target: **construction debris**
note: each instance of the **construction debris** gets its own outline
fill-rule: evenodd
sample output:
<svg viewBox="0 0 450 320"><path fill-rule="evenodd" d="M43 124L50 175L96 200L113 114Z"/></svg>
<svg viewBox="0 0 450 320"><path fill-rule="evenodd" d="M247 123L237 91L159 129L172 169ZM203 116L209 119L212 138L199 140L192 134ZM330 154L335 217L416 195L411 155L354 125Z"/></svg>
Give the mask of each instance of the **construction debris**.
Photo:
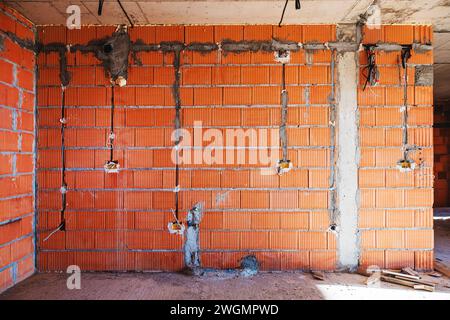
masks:
<svg viewBox="0 0 450 320"><path fill-rule="evenodd" d="M438 272L434 271L429 273L428 274L428 275L434 277L438 278L442 277L442 274Z"/></svg>
<svg viewBox="0 0 450 320"><path fill-rule="evenodd" d="M450 278L450 268L446 265L444 263L440 262L437 260L435 260L434 263L434 269L440 273Z"/></svg>
<svg viewBox="0 0 450 320"><path fill-rule="evenodd" d="M391 270L387 270L383 269L380 270L367 268L365 271L363 270L358 273L368 276L366 280L366 285L369 286L379 283L380 279L382 281L405 286L412 288L416 290L434 291L436 284L432 282L426 281L421 278L420 274L411 268L407 267L409 268L404 268L399 272Z"/></svg>
<svg viewBox="0 0 450 320"><path fill-rule="evenodd" d="M419 276L419 273L414 270L413 269L409 267L406 267L401 270L401 271L406 274L408 274L414 276Z"/></svg>
<svg viewBox="0 0 450 320"><path fill-rule="evenodd" d="M325 277L323 273L319 271L312 271L312 274L313 278L318 279L316 280L321 280L321 281L325 280Z"/></svg>

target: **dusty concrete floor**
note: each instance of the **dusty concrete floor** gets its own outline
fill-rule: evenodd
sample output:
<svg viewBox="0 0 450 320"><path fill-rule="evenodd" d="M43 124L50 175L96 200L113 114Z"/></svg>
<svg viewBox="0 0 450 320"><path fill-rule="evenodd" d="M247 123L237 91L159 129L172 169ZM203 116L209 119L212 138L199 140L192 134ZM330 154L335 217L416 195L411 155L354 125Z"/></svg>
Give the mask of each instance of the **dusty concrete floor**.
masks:
<svg viewBox="0 0 450 320"><path fill-rule="evenodd" d="M379 287L366 287L364 283L365 277L355 274L327 273L325 281L314 280L309 273L296 272L280 273L262 273L250 278L237 277L223 272L212 272L202 276L190 276L172 273L123 273L119 274L107 273L82 273L81 290L68 290L66 286L67 274L38 274L28 279L1 295L0 300L17 299L153 299L161 300L184 299L200 300L205 299L272 299L276 300L311 299L441 299L450 300L450 288L444 287L450 283L448 278L432 278L425 275L425 279L437 282L438 284L435 292L418 291L404 287L386 283L382 283Z"/></svg>
<svg viewBox="0 0 450 320"><path fill-rule="evenodd" d="M221 272L207 272L206 275L196 277L173 273L83 273L81 279L81 290L68 290L66 285L67 275L63 273L41 274L35 275L0 295L0 300L17 299L155 299L159 300L182 299L273 299L277 300L304 299L443 299L450 300L450 288L446 287L450 282L448 278L432 278L427 275L423 278L437 283L437 290L433 293L415 290L393 284L383 283L378 287L366 287L364 283L365 277L356 274L334 273L327 273L325 281L314 280L310 274L299 272L277 273L261 273L251 278L237 277L233 273ZM450 265L450 220L436 219L435 224L435 257Z"/></svg>

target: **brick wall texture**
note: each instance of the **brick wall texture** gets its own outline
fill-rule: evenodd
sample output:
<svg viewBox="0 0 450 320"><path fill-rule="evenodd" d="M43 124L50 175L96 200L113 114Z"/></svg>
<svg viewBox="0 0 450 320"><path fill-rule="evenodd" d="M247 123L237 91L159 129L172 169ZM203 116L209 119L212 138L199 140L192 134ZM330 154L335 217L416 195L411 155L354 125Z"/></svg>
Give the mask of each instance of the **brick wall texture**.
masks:
<svg viewBox="0 0 450 320"><path fill-rule="evenodd" d="M362 78L358 92L360 158L359 169L360 207L359 218L360 243L361 247L360 264L365 265L375 264L389 268L409 266L419 269L431 269L433 259L433 148L433 86L415 85L415 68L424 65L433 65L433 52L417 52L413 51L408 63L408 96L407 100L408 114L408 144L414 148L408 155L416 164L416 169L409 172L400 172L396 167L396 162L402 158L402 115L400 109L404 102L404 89L403 70L400 65L400 52L378 52L376 57L380 73L380 84L376 87L368 87L364 92ZM387 26L379 30L366 30L365 43L373 43L378 41L405 44L416 42L431 42L431 29L423 26ZM360 72L366 66L367 60L365 52L360 52Z"/></svg>
<svg viewBox="0 0 450 320"><path fill-rule="evenodd" d="M22 39L35 40L34 27L30 22L0 3L0 36L2 40L0 47L0 292L22 280L34 272L35 268L34 249L34 198L33 193L34 177L34 141L35 71L35 56L33 52L22 47L3 35L8 32L15 34Z"/></svg>
<svg viewBox="0 0 450 320"><path fill-rule="evenodd" d="M66 140L68 193L65 232L58 232L47 240L42 240L59 225L61 147L60 126L61 88L57 53L39 55L38 104L38 205L39 253L38 266L40 270L63 270L67 265L76 264L85 270L180 270L183 266L183 237L167 233L167 224L173 220L175 167L170 157L173 143L170 139L175 115L172 90L175 74L173 53L153 52L137 53L142 65L130 58L128 86L115 89L115 131L117 136L114 155L122 167L118 174L104 174L103 166L108 157L106 142L109 131L111 86L98 61L92 54L66 53L72 80L66 90L67 120ZM330 121L330 98L335 87L333 74L335 57L331 50L302 50L291 53L291 61L286 67L286 83L289 94L288 133L288 157L294 164L293 170L284 176L262 175L259 164L184 164L180 166L180 206L183 219L189 207L202 200L206 209L200 228L201 261L204 267L225 268L237 267L241 257L251 253L256 255L265 270L307 269L335 270L337 261L336 234L327 231L330 224L331 198L330 175L334 170L330 152L334 144ZM432 64L432 52L413 52L409 68L409 141L420 148L410 154L419 166L410 173L400 173L395 167L401 156L401 112L403 89L399 74L399 52L377 53L381 77L381 85L364 90L358 86L358 109L360 121L359 206L360 261L361 265L376 264L387 267L411 266L429 270L433 254L432 206L433 202L432 87L414 86L415 65ZM217 51L202 53L185 50L181 52L180 83L183 128L193 132L194 121L202 121L203 127L224 131L228 128L278 128L280 120L281 65L274 61L273 53L256 52L228 53ZM187 43L215 43L224 40L270 40L274 38L304 43L336 41L336 27L332 25L279 27L266 26L197 26L137 27L130 30L131 39L152 43L175 41ZM406 44L430 42L431 28L422 26L386 26L379 30L366 30L364 43L384 42ZM111 35L113 27L85 27L81 30L68 30L62 27L39 28L39 40L44 43L85 44L93 39ZM361 52L361 71L366 64L365 53ZM249 156L248 145L243 154Z"/></svg>

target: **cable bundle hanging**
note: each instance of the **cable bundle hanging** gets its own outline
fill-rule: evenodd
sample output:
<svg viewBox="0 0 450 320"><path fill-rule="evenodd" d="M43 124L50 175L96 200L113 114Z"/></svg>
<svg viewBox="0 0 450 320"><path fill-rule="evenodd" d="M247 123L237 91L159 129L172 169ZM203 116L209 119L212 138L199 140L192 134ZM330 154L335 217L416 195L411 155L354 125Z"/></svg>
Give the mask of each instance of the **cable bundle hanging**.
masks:
<svg viewBox="0 0 450 320"><path fill-rule="evenodd" d="M184 233L185 227L179 219L179 193L180 189L179 160L179 156L181 137L181 102L179 90L180 82L180 51L176 50L174 56L174 72L175 78L174 83L172 89L173 96L175 101L175 120L174 118L175 136L174 146L175 152L175 188L172 190L175 194L175 208L172 212L174 216L174 222L169 222L168 227L169 233L183 235Z"/></svg>
<svg viewBox="0 0 450 320"><path fill-rule="evenodd" d="M105 163L104 168L107 173L117 173L120 167L118 160L113 160L114 146L115 135L114 130L114 118L115 104L114 87L115 89L114 83L112 83L111 88L111 97L110 120L110 133L109 133L107 145L109 149L110 153L109 160Z"/></svg>
<svg viewBox="0 0 450 320"><path fill-rule="evenodd" d="M66 194L67 192L66 174L65 143L65 130L67 121L65 117L65 91L66 87L62 84L61 101L61 116L60 120L61 128L61 185L60 189L61 197L60 223L57 228L50 233L43 241L47 241L50 237L58 231L65 231L66 223L65 216L65 212L67 204Z"/></svg>
<svg viewBox="0 0 450 320"><path fill-rule="evenodd" d="M281 122L279 130L281 147L282 149L282 159L278 162L277 171L279 175L286 173L292 168L292 164L290 160L288 160L288 155L287 144L288 146L286 128L288 108L288 93L286 88L285 73L285 63L282 63L282 80L281 103Z"/></svg>
<svg viewBox="0 0 450 320"><path fill-rule="evenodd" d="M363 89L364 91L369 83L370 86L376 86L379 82L380 75L379 72L376 62L376 58L375 51L373 46L369 46L371 47L366 48L366 50L368 61L368 66L365 67L367 70L366 80Z"/></svg>
<svg viewBox="0 0 450 320"><path fill-rule="evenodd" d="M404 93L403 102L403 106L401 110L403 114L402 121L402 144L403 158L397 164L398 169L403 172L414 170L415 166L414 161L408 158L408 151L409 153L408 144L408 126L407 122L408 118L408 61L411 56L411 47L403 47L401 53L401 63L404 70L403 85Z"/></svg>

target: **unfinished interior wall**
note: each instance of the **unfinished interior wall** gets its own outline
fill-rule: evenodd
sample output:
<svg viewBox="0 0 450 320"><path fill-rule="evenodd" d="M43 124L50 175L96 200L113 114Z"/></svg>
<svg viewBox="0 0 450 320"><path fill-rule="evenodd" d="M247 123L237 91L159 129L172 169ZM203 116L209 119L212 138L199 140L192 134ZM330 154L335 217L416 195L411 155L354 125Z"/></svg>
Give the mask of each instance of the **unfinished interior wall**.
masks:
<svg viewBox="0 0 450 320"><path fill-rule="evenodd" d="M35 75L34 71L35 63L35 56L32 47L34 40L34 27L29 21L3 4L0 4L0 292L17 283L33 273L35 269L34 230L34 137Z"/></svg>
<svg viewBox="0 0 450 320"><path fill-rule="evenodd" d="M39 230L44 231L40 237L39 269L44 270L61 270L68 264L77 264L88 270L177 270L183 267L183 237L167 233L167 224L174 219L171 210L175 208L175 166L171 158L173 142L169 139L174 128L175 106L172 88L175 81L174 52L138 52L139 65L131 58L127 87L115 89L115 131L117 135L114 158L120 161L121 168L119 174L104 174L103 166L109 155L106 146L109 125L111 87L99 62L90 54L66 53L72 79L66 90L67 122L66 136L68 193L67 198L66 231L56 233L46 241L42 239L59 224L60 192L60 117L61 93L57 53L39 56ZM330 223L328 210L331 136L329 118L332 55L330 50L300 51L291 53L291 59L286 68L286 84L289 95L288 132L288 156L295 167L285 176L265 175L260 169L268 164L236 164L238 150L234 151L232 164L184 164L180 166L180 208L183 221L187 210L198 202L204 202L204 214L200 227L201 264L205 267L228 268L238 266L240 258L253 252L260 261L263 269L334 269L336 258L335 234L325 232ZM183 50L180 55L180 95L182 110L181 120L183 129L193 132L194 121L202 121L202 126L223 132L227 129L279 129L282 64L275 61L273 52L253 52L231 53L222 51L200 52L194 50ZM234 41L271 41L273 37L299 42L322 42L335 40L335 26L289 26L281 28L271 26L139 27L130 30L131 39L151 43L178 41L182 43L220 43L226 39ZM111 35L113 28L101 27L70 31L57 27L45 27L38 32L43 43L84 44L93 39ZM246 142L244 157L248 160L250 148Z"/></svg>
<svg viewBox="0 0 450 320"><path fill-rule="evenodd" d="M414 50L414 45L407 63L407 92L405 109L404 70L401 64L401 49L382 51L376 51L376 59L380 74L379 85L375 87L368 86L363 90L365 78L361 77L360 86L358 90L360 160L359 167L360 208L359 219L361 250L360 264L365 265L374 264L388 268L395 268L409 266L419 269L431 269L433 259L433 210L433 98L432 78L425 81L418 70L433 64L433 52ZM378 42L394 43L406 45L431 43L431 28L424 26L386 26L381 29L365 29L364 44L374 44ZM407 158L414 161L416 169L402 173L397 167L397 162L403 158L404 136L402 132L404 125L403 116L407 110L406 124L407 128ZM367 54L363 50L360 54L361 73L367 71Z"/></svg>
<svg viewBox="0 0 450 320"><path fill-rule="evenodd" d="M434 168L435 182L434 186L435 194L435 200L434 207L450 207L449 187L450 185L450 103L446 102L436 103L434 115Z"/></svg>
<svg viewBox="0 0 450 320"><path fill-rule="evenodd" d="M273 38L290 42L295 48L286 67L286 88L289 96L287 122L287 157L293 164L292 170L282 176L266 174L267 164L247 162L252 150L248 144L232 152L233 161L208 164L203 162L180 165L179 186L180 219L186 221L186 212L197 203L204 202L204 213L200 226L200 260L203 267L226 268L237 267L242 256L255 254L264 270L307 269L335 270L337 266L337 232L331 230L336 218L335 189L336 165L335 98L336 53L324 44L336 41L336 27L328 25L265 26L194 26L136 27L129 30L131 41L162 46L138 52L134 58L130 55L127 87L114 89L114 159L120 163L119 173L105 173L103 167L109 156L109 141L112 88L102 66L92 53L65 52L71 79L65 90L66 126L65 130L67 199L65 230L52 233L61 223L61 104L60 57L58 52L41 53L39 57L38 104L38 206L39 252L38 266L40 270L64 270L68 265L77 264L84 270L180 270L183 266L183 237L168 233L167 224L174 220L172 211L176 206L176 167L171 157L174 142L170 139L175 125L176 105L181 106L181 127L193 135L211 128L226 136L226 129L280 129L281 115L282 65L274 60L274 51L263 49ZM416 66L432 64L432 51L414 52L409 62L408 128L410 143L418 147L409 153L418 167L413 171L401 174L396 166L402 155L402 124L403 88L400 81L399 51L386 52L380 50L377 54L382 84L362 90L363 76L358 91L359 137L359 179L358 254L360 265L374 264L389 267L410 265L428 270L432 263L432 162L432 87L426 85L414 86ZM80 31L50 26L39 28L39 39L44 44L73 45L82 44L111 35L116 27L83 27ZM430 27L387 26L373 33L366 30L364 40L368 44L382 42L401 44L430 43ZM361 71L365 63L365 52L360 52ZM211 141L204 141L198 150L203 152ZM236 52L228 52L230 40ZM265 145L258 140L257 149L264 149ZM244 163L236 163L241 151ZM278 159L282 158L282 149L277 147Z"/></svg>

